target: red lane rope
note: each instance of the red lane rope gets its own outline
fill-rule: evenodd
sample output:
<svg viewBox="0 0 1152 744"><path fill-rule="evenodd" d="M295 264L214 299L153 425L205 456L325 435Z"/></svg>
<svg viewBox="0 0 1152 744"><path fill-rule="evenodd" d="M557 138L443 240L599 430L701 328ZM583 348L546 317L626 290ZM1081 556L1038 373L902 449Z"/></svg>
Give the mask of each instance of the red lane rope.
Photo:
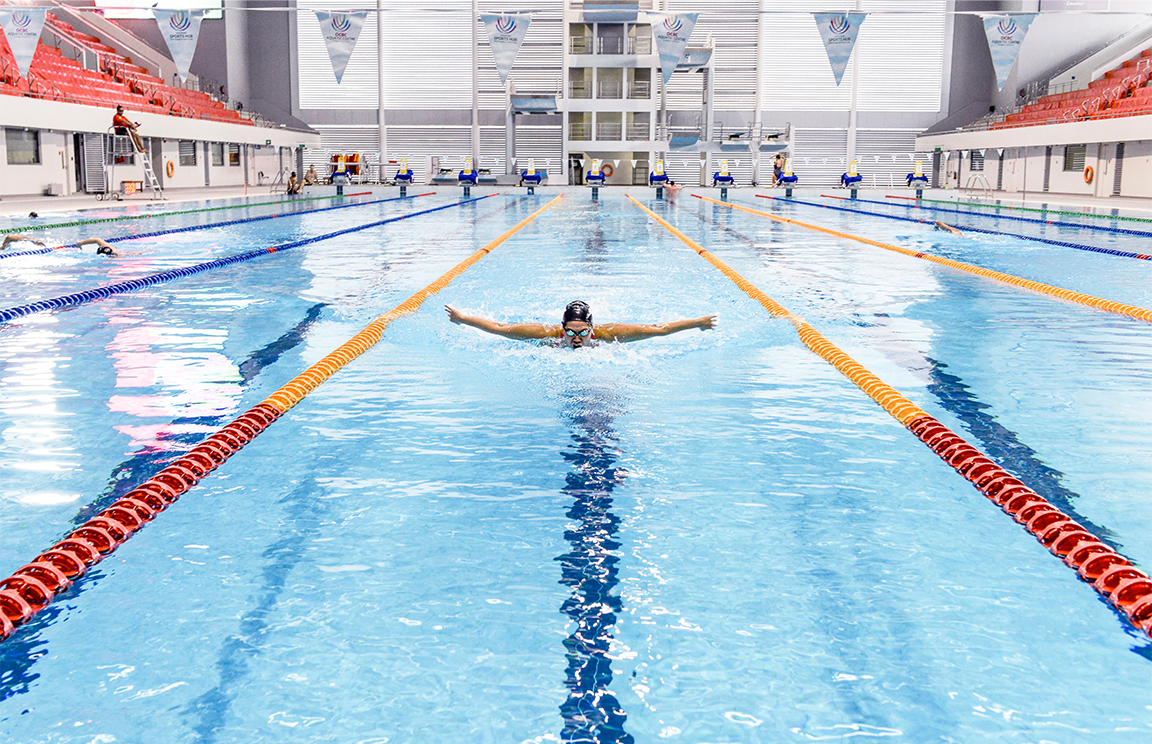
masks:
<svg viewBox="0 0 1152 744"><path fill-rule="evenodd" d="M1123 612L1135 627L1152 638L1152 579L1115 550L1098 539L1082 526L931 416L924 415L908 423L906 427L988 498L1000 507L1050 551L1075 571L1114 607Z"/></svg>

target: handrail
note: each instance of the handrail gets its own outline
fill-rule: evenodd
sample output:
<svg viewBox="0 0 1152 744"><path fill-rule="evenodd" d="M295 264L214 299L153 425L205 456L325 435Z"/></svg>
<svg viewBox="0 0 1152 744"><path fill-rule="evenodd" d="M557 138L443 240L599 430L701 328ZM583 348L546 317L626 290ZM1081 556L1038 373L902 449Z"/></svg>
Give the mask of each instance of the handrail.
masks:
<svg viewBox="0 0 1152 744"><path fill-rule="evenodd" d="M992 193L992 190L989 182L983 173L972 173L967 180L964 189L963 189L967 197L971 198L973 193L976 189L976 185L982 183L981 194L990 198Z"/></svg>

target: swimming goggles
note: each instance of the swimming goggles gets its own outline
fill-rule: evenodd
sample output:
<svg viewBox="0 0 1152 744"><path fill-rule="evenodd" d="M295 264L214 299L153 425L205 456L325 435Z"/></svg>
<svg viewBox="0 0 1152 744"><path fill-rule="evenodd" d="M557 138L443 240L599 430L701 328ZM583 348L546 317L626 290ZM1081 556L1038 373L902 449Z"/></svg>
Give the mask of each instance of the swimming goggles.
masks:
<svg viewBox="0 0 1152 744"><path fill-rule="evenodd" d="M577 331L570 329L565 328L564 333L566 336L571 337L578 335L582 337L587 337L591 332L592 328L587 328Z"/></svg>

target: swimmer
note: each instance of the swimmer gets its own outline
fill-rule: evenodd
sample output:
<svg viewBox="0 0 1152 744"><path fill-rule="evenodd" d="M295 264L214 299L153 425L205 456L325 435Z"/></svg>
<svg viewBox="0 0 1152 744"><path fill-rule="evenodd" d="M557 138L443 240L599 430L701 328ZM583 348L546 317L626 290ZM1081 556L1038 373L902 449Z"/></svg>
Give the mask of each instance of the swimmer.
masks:
<svg viewBox="0 0 1152 744"><path fill-rule="evenodd" d="M465 315L447 304L445 309L452 323L468 325L493 334L518 340L557 339L556 346L575 348L594 345L599 340L607 341L626 342L667 335L694 328L702 330L712 329L717 321L717 316L711 315L656 324L611 323L593 327L591 311L586 302L572 301L565 309L561 324L524 323L518 324L502 323L483 318Z"/></svg>
<svg viewBox="0 0 1152 744"><path fill-rule="evenodd" d="M940 221L936 221L934 227L935 230L946 231L957 236L963 237L963 233L958 229Z"/></svg>
<svg viewBox="0 0 1152 744"><path fill-rule="evenodd" d="M683 187L682 185L678 185L674 180L669 179L665 187L667 192L667 199L670 201L675 200L678 193Z"/></svg>
<svg viewBox="0 0 1152 744"><path fill-rule="evenodd" d="M0 246L0 250L6 250L10 244L24 241L39 245L43 247L47 247L47 245L44 241L21 234L7 234Z"/></svg>
<svg viewBox="0 0 1152 744"><path fill-rule="evenodd" d="M75 247L81 248L85 245L94 244L98 246L95 251L98 255L119 256L120 252L116 251L108 242L100 238L87 238L77 242Z"/></svg>

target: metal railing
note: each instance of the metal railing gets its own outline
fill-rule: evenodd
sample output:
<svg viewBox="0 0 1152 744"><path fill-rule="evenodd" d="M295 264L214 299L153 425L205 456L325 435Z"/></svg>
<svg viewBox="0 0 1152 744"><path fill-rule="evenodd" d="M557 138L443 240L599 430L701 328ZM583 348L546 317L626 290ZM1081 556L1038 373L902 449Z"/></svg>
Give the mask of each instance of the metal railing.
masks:
<svg viewBox="0 0 1152 744"><path fill-rule="evenodd" d="M627 125L627 141L646 141L649 139L651 128L648 123L638 123L634 122Z"/></svg>
<svg viewBox="0 0 1152 744"><path fill-rule="evenodd" d="M593 37L589 36L571 36L569 39L569 54L592 54L593 43L592 42Z"/></svg>
<svg viewBox="0 0 1152 744"><path fill-rule="evenodd" d="M623 83L618 80L603 80L598 81L597 94L597 98L604 99L621 99L623 96Z"/></svg>
<svg viewBox="0 0 1152 744"><path fill-rule="evenodd" d="M597 53L603 55L618 55L624 53L624 43L622 37L597 37Z"/></svg>
<svg viewBox="0 0 1152 744"><path fill-rule="evenodd" d="M651 82L643 80L634 80L629 83L627 98L632 99L649 99L651 96Z"/></svg>
<svg viewBox="0 0 1152 744"><path fill-rule="evenodd" d="M629 36L627 39L627 53L631 55L646 55L652 53L652 36Z"/></svg>
<svg viewBox="0 0 1152 744"><path fill-rule="evenodd" d="M590 130L590 126L585 122L573 122L569 124L569 139L575 141L591 141Z"/></svg>
<svg viewBox="0 0 1152 744"><path fill-rule="evenodd" d="M608 140L616 141L622 139L623 129L622 124L618 123L604 122L599 122L596 126L596 139L601 141Z"/></svg>
<svg viewBox="0 0 1152 744"><path fill-rule="evenodd" d="M592 94L591 86L587 81L581 80L580 81L572 80L569 86L569 98L574 99L592 99Z"/></svg>

